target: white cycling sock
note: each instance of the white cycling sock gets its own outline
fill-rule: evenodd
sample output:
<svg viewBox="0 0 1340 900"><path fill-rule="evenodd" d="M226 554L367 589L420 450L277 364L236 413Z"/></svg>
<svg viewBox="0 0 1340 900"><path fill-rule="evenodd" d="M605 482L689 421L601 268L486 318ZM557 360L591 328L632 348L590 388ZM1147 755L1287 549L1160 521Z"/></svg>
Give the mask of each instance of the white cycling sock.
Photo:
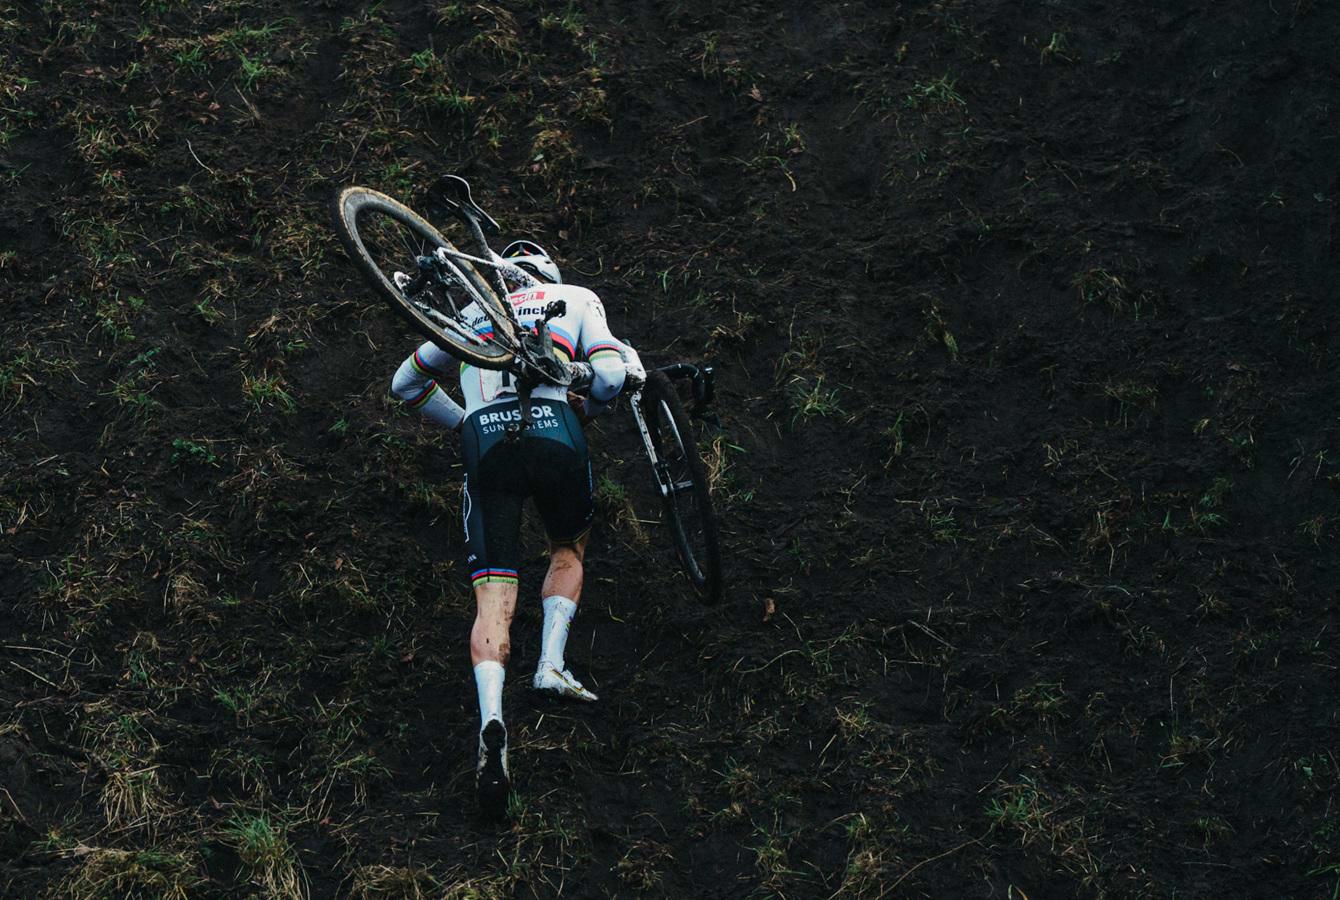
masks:
<svg viewBox="0 0 1340 900"><path fill-rule="evenodd" d="M564 667L564 652L571 622L577 608L577 603L561 595L553 595L543 599L544 618L542 643L541 664L549 663L561 671Z"/></svg>
<svg viewBox="0 0 1340 900"><path fill-rule="evenodd" d="M506 670L500 662L486 660L475 665L473 670L475 678L479 702L481 721L481 728L493 719L502 721L502 696Z"/></svg>

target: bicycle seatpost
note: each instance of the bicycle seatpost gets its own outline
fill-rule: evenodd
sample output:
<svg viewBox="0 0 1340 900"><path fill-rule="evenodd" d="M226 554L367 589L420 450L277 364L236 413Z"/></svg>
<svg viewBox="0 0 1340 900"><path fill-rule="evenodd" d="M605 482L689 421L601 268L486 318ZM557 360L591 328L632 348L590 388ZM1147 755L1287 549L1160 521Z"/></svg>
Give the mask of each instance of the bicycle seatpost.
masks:
<svg viewBox="0 0 1340 900"><path fill-rule="evenodd" d="M505 435L508 440L514 440L518 438L528 429L532 426L533 420L531 414L531 390L532 386L527 379L520 379L517 386L517 393L519 404L520 420L511 422L506 426Z"/></svg>

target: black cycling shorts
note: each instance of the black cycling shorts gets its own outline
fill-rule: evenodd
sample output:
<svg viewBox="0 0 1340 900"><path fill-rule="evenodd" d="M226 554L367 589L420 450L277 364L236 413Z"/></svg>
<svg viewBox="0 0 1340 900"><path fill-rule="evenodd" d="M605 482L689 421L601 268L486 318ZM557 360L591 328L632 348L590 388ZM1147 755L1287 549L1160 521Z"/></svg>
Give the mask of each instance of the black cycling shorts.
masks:
<svg viewBox="0 0 1340 900"><path fill-rule="evenodd" d="M507 439L507 426L520 421L519 405L516 401L485 407L468 416L461 427L465 475L462 514L465 528L466 558L472 584L495 582L517 583L521 508L526 497L532 497L551 543L574 543L589 532L594 512L592 475L588 451L581 425L572 409L563 401L532 400L532 425L516 439Z"/></svg>

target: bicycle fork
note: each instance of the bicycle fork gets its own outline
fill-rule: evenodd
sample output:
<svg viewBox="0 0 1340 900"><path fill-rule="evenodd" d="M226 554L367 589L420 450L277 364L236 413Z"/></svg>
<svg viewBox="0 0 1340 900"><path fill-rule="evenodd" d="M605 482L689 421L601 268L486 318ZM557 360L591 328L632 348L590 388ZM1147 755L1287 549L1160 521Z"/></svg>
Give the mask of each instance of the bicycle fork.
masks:
<svg viewBox="0 0 1340 900"><path fill-rule="evenodd" d="M661 496L668 498L676 487L671 476L668 463L661 459L656 449L642 409L642 390L640 389L631 396L630 406L640 435L651 464Z"/></svg>

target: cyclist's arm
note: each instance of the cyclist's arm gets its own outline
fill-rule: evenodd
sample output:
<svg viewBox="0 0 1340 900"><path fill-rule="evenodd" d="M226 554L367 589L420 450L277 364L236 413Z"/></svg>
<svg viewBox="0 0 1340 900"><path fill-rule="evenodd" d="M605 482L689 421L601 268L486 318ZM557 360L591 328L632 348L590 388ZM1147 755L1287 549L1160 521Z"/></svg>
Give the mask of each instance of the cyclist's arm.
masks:
<svg viewBox="0 0 1340 900"><path fill-rule="evenodd" d="M451 398L439 384L440 380L445 379L454 362L451 357L431 342L425 342L418 350L403 362L393 377L391 392L409 408L415 410L435 423L452 430L459 428L464 416L464 409Z"/></svg>
<svg viewBox="0 0 1340 900"><path fill-rule="evenodd" d="M597 415L609 406L623 388L626 372L622 354L629 348L613 337L606 320L603 304L593 292L589 298L584 311L581 326L581 340L593 377L584 411L589 416Z"/></svg>

